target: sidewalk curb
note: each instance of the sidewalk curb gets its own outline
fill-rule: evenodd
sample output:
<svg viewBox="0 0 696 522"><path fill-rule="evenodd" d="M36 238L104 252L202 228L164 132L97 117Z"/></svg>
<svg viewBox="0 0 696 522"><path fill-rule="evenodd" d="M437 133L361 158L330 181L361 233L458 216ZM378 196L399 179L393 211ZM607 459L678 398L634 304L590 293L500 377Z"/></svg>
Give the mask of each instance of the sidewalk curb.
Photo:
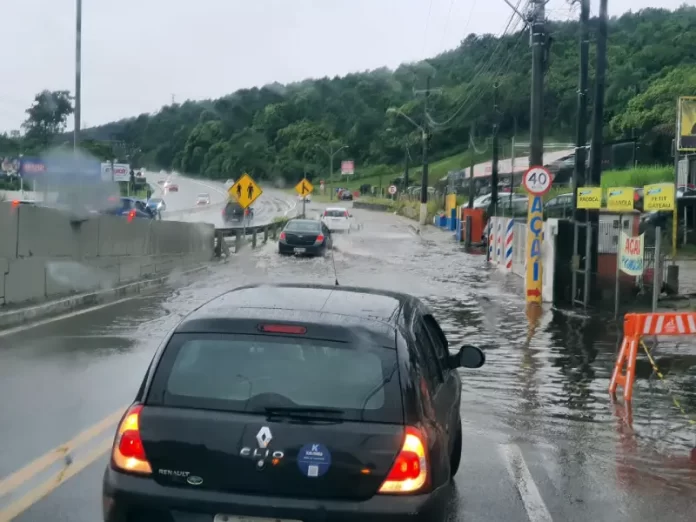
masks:
<svg viewBox="0 0 696 522"><path fill-rule="evenodd" d="M172 272L165 275L152 279L138 281L113 288L75 295L36 305L5 312L0 312L0 331L40 320L69 313L79 309L102 304L140 293L146 290L163 286L171 279ZM179 273L183 276L203 271L209 269L210 263L192 268Z"/></svg>

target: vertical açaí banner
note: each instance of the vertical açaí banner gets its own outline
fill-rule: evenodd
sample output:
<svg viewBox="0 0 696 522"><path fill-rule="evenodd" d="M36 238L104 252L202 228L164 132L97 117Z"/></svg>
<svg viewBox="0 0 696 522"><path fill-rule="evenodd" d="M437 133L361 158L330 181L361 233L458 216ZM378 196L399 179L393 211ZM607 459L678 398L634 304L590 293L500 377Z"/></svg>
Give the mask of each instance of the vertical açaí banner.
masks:
<svg viewBox="0 0 696 522"><path fill-rule="evenodd" d="M620 242L620 270L625 273L632 276L642 276L644 269L644 233L636 237L629 236L621 231Z"/></svg>

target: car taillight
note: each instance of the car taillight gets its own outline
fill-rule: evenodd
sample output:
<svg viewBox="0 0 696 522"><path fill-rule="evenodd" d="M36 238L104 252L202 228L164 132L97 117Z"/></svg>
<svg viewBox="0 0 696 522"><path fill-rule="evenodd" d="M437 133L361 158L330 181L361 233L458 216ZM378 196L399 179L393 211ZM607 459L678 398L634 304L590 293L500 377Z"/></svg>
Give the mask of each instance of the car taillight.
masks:
<svg viewBox="0 0 696 522"><path fill-rule="evenodd" d="M281 232L279 238L281 241L285 241L286 239L286 234L283 230L283 232Z"/></svg>
<svg viewBox="0 0 696 522"><path fill-rule="evenodd" d="M16 208L20 206L20 202L19 200L16 200L12 201L12 205L15 209Z"/></svg>
<svg viewBox="0 0 696 522"><path fill-rule="evenodd" d="M131 222L136 216L136 211L134 210L130 210L127 217L128 222Z"/></svg>
<svg viewBox="0 0 696 522"><path fill-rule="evenodd" d="M129 408L119 425L112 449L112 466L123 471L146 475L152 474L152 470L151 466L147 459L139 430L140 416L143 406L139 404L135 404Z"/></svg>
<svg viewBox="0 0 696 522"><path fill-rule="evenodd" d="M324 240L324 236L323 234L319 234L316 239L315 242L315 244L321 244Z"/></svg>
<svg viewBox="0 0 696 522"><path fill-rule="evenodd" d="M328 216L328 212L326 210L323 214L324 217L327 217Z"/></svg>
<svg viewBox="0 0 696 522"><path fill-rule="evenodd" d="M426 454L426 447L425 438L421 431L413 427L406 427L404 440L400 451L387 477L379 489L379 493L386 494L406 494L419 492L427 485L429 478L428 460Z"/></svg>
<svg viewBox="0 0 696 522"><path fill-rule="evenodd" d="M344 212L344 217L349 218L349 212L347 211Z"/></svg>

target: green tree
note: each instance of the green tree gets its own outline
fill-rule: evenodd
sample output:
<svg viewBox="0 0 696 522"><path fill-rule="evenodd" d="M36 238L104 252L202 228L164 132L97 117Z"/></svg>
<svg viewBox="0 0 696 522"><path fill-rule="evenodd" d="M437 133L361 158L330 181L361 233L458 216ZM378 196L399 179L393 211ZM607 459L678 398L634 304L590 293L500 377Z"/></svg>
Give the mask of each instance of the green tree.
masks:
<svg viewBox="0 0 696 522"><path fill-rule="evenodd" d="M73 113L72 97L68 91L52 91L44 90L36 95L32 104L25 112L29 115L23 124L25 132L25 141L29 147L38 148L46 148L58 134L64 131L68 116Z"/></svg>

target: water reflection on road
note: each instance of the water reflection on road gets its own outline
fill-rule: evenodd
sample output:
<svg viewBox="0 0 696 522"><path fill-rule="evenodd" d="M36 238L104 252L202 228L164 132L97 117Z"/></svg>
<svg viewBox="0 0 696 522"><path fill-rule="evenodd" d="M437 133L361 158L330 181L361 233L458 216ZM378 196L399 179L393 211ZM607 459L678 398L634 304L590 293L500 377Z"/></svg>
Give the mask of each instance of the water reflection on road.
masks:
<svg viewBox="0 0 696 522"><path fill-rule="evenodd" d="M620 338L615 323L546 309L532 329L525 311L519 279L488 269L483 256L464 254L448 233L432 230L417 235L407 221L390 215L353 210L363 229L336 238L334 257L307 259L280 257L272 243L254 251L244 250L200 279L79 318L41 327L13 337L0 350L0 386L16 396L33 397L30 403L36 417L20 425L0 427L0 439L16 441L17 453L0 466L1 476L73 435L89 422L95 422L132 398L153 351L167 331L195 306L228 289L254 282L312 282L332 284L337 275L341 285L369 286L409 292L422 297L433 310L454 349L467 342L487 349L487 365L477 371L461 371L464 389L462 415L465 431L464 459L451 498L451 520L528 520L504 457L512 444L519 449L554 520L693 520L696 467L690 452L696 446L694 426L675 408L665 386L653 377L649 363L640 357L632 412L610 402L607 389ZM663 342L658 346L656 359L686 411L696 415L696 344ZM21 520L46 520L52 511L71 512L60 497L78 490L87 506L98 501L98 488L77 477L55 499L35 506ZM1 418L20 418L25 408L22 403L0 405ZM53 391L48 397L31 383L36 371ZM51 442L41 426L54 424ZM70 520L89 520L93 512L85 513ZM72 413L70 424L59 420Z"/></svg>

